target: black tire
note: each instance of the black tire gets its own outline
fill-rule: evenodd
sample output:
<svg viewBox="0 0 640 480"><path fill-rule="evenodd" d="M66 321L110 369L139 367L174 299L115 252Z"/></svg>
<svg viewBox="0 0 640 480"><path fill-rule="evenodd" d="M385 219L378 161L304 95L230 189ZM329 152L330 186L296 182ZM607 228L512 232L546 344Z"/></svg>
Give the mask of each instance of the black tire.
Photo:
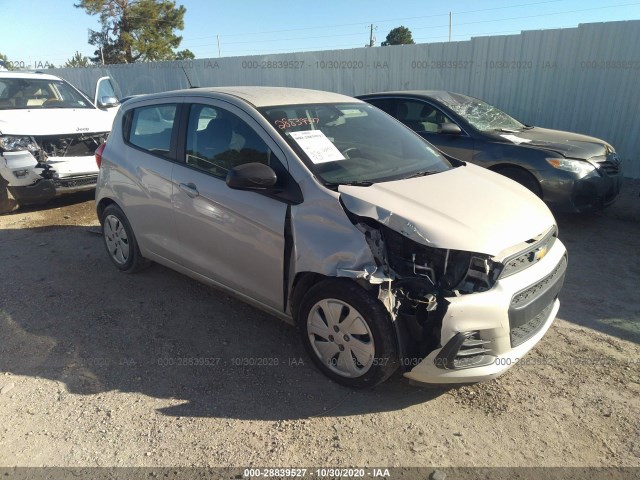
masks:
<svg viewBox="0 0 640 480"><path fill-rule="evenodd" d="M383 382L393 374L399 366L398 351L395 332L388 312L378 299L351 280L345 279L327 279L313 286L303 298L297 316L297 321L304 346L314 362L323 373L336 382L354 388L363 388L372 387ZM325 313L329 306L339 318L329 319L331 312ZM319 330L316 324L327 331L318 335L308 329ZM346 373L342 367L346 365L349 367ZM325 359L319 351L326 352ZM331 358L333 350L337 351Z"/></svg>
<svg viewBox="0 0 640 480"><path fill-rule="evenodd" d="M511 179L520 184L535 194L540 198L542 198L542 190L540 184L534 176L525 169L516 167L502 167L495 170L498 173Z"/></svg>
<svg viewBox="0 0 640 480"><path fill-rule="evenodd" d="M4 178L0 176L0 214L4 214L12 212L16 210L19 206L18 202L17 202L12 194L7 187L8 183Z"/></svg>
<svg viewBox="0 0 640 480"><path fill-rule="evenodd" d="M100 219L102 229L103 241L109 257L114 265L121 271L127 273L134 273L140 271L148 265L148 261L141 255L134 233L123 211L115 204L110 204L104 210ZM127 251L122 254L126 248Z"/></svg>

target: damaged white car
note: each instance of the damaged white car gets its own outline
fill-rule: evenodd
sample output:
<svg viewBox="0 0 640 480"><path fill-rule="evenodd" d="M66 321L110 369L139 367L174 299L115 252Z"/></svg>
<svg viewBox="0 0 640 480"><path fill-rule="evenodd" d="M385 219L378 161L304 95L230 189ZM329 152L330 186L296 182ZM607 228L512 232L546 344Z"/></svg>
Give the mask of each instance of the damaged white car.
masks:
<svg viewBox="0 0 640 480"><path fill-rule="evenodd" d="M527 189L497 174L441 155L411 130L376 108L343 95L302 89L254 87L185 90L138 97L127 102L119 112L106 145L95 153L101 165L96 198L106 249L116 268L126 272L137 271L151 260L235 294L239 298L298 325L304 345L319 368L333 380L356 388L381 383L400 367L408 379L429 383L461 383L488 380L506 371L540 340L555 318L567 264L566 249L557 237L556 222L544 203Z"/></svg>
<svg viewBox="0 0 640 480"><path fill-rule="evenodd" d="M98 170L94 158L94 150L106 140L119 104L109 77L100 78L96 87L95 104L85 95L67 82L53 75L21 72L0 72L0 213L5 213L17 208L20 204L43 203L56 196L95 188Z"/></svg>

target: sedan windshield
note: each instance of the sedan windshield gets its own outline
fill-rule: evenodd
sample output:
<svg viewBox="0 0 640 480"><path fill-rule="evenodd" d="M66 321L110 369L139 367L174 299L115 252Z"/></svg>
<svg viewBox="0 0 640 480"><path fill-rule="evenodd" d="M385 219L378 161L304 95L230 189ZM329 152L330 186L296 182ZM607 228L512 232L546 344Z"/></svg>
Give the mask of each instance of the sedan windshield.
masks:
<svg viewBox="0 0 640 480"><path fill-rule="evenodd" d="M373 106L366 104L330 104L294 105L262 108L262 113L298 153L313 172L327 184L367 184L441 172L452 168L451 164L429 144L401 124Z"/></svg>
<svg viewBox="0 0 640 480"><path fill-rule="evenodd" d="M93 108L89 101L66 82L59 80L36 79L30 78L0 78L0 110L58 108Z"/></svg>
<svg viewBox="0 0 640 480"><path fill-rule="evenodd" d="M452 110L467 120L472 126L481 131L489 131L493 130L504 131L518 131L527 127L499 109L480 100L475 98L457 94L448 94L437 99Z"/></svg>

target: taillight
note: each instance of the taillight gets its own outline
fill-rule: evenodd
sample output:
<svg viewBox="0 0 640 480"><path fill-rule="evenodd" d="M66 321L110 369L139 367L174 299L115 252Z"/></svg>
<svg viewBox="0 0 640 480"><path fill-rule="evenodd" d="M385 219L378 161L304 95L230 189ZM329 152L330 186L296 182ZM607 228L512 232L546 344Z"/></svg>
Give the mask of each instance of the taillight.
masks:
<svg viewBox="0 0 640 480"><path fill-rule="evenodd" d="M101 166L102 158L102 154L107 143L103 143L96 149L95 153L95 157L96 163L99 169Z"/></svg>

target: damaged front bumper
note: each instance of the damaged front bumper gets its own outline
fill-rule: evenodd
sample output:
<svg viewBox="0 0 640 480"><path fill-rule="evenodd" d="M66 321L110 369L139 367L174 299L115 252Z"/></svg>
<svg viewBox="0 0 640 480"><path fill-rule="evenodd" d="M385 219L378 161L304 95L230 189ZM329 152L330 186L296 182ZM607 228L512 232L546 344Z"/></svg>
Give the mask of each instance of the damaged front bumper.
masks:
<svg viewBox="0 0 640 480"><path fill-rule="evenodd" d="M489 380L500 375L514 365L542 338L553 322L559 308L558 294L563 284L567 265L566 250L558 239L543 259L514 275L498 280L492 289L482 292L446 298L448 305L442 321L440 347L432 351L404 376L415 382L440 384L455 383L471 383Z"/></svg>
<svg viewBox="0 0 640 480"><path fill-rule="evenodd" d="M44 202L56 196L94 189L97 182L98 171L93 152L106 137L105 133L93 135L73 135L68 137L34 137L39 149L35 151L25 150L0 152L0 174L5 180L16 200L21 203L39 203Z"/></svg>

